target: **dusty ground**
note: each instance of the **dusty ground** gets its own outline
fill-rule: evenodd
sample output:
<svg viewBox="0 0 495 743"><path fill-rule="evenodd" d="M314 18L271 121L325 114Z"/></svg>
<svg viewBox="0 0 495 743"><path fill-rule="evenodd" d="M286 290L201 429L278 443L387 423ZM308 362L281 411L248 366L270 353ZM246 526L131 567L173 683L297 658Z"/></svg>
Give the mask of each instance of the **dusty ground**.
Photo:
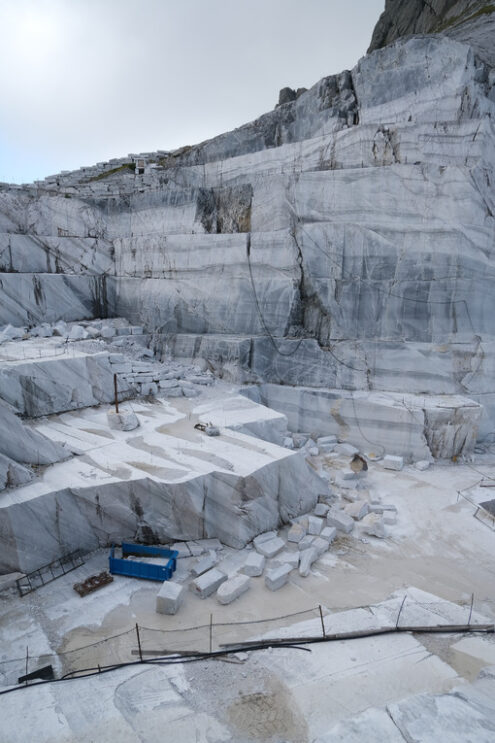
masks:
<svg viewBox="0 0 495 743"><path fill-rule="evenodd" d="M0 659L20 658L12 664L2 664L4 684L22 671L27 644L31 655L70 651L139 626L170 631L166 639L171 648L209 649L209 616L213 615L213 646L266 634L302 621L313 620L316 633L319 623L319 603L326 617L333 612L380 603L396 590L413 586L464 606L467 620L473 593L475 611L495 620L495 532L474 517L475 503L489 499L494 490L473 487L483 476L468 465L438 464L422 473L409 466L399 473L385 471L379 463L371 464L366 483L370 492L397 506L399 518L389 540L380 540L355 532L334 542L329 553L316 562L308 579L293 572L289 584L274 594L266 589L262 578L252 579L251 590L230 606L220 606L214 597L202 601L189 592L180 611L175 617L158 615L153 608L158 586L117 576L112 584L81 600L72 590L72 583L107 567L107 550L95 552L81 569L22 599L12 594L0 594ZM6 741L20 741L24 724L40 724L40 741L93 740L79 735L74 704L80 694L81 710L98 709L95 694L101 694L103 678L108 705L97 728L86 721L80 729L98 736L103 728L122 735L122 740L151 740L159 720L165 721L178 740L314 741L339 720L422 691L444 692L460 682L472 680L483 666L494 662L495 644L493 637L475 638L467 646L460 635L405 635L313 646L312 653L276 650L250 654L247 660L228 663L216 662L143 670L124 669L101 678L43 687L0 697L5 714L14 714L30 695L30 708L17 733L9 732ZM70 661L94 663L112 662L137 647L132 632L108 647L102 645L80 651ZM220 567L232 574L244 560L247 551L224 550ZM241 627L215 626L221 623L260 620L307 611L301 616ZM489 454L476 457L475 468L489 476L495 476L495 458ZM146 647L161 642L164 635L143 631ZM180 560L177 579L185 578L194 558ZM53 721L56 709L64 722L58 728ZM184 633L185 628L203 624L203 629Z"/></svg>

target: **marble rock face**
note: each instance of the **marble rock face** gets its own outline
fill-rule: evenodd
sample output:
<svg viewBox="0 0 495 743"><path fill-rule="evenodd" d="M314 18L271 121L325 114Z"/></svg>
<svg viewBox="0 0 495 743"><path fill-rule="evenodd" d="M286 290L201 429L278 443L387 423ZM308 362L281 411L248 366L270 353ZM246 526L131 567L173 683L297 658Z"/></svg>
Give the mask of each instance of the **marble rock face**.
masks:
<svg viewBox="0 0 495 743"><path fill-rule="evenodd" d="M476 441L483 408L471 399L452 395L414 395L406 393L354 392L273 385L266 384L244 388L243 393L248 397L286 415L290 429L302 431L315 429L324 434L334 434L358 447L363 452L378 454L388 454L403 457L409 462L420 460L432 461L432 457L450 459L464 455L471 451Z"/></svg>
<svg viewBox="0 0 495 743"><path fill-rule="evenodd" d="M495 61L495 8L484 0L431 0L427 2L420 0L386 0L385 10L380 17L374 30L369 52L389 44L398 38L412 34L440 33L472 45L479 57L493 65Z"/></svg>
<svg viewBox="0 0 495 743"><path fill-rule="evenodd" d="M306 462L303 453L294 452L234 430L223 429L220 437L207 437L195 432L192 422L169 403L170 402L134 403L142 424L134 432L109 429L105 407L91 408L40 420L32 431L33 444L39 442L40 457L67 455L69 448L79 447L80 456L45 469L37 480L12 490L5 490L0 497L0 573L19 569L25 573L76 549L87 551L124 539L133 539L138 532L154 542L215 538L232 547L242 548L257 535L274 529L313 509L324 484ZM252 414L266 420L266 408L247 401L241 397L217 400L217 415L235 417L236 406L245 413L247 402ZM10 412L11 419L22 429L22 423ZM189 429L191 439L183 439L183 431ZM29 450L27 462L34 462L34 454ZM0 449L5 445L0 431ZM56 443L65 441L67 449ZM174 420L179 428L174 434Z"/></svg>
<svg viewBox="0 0 495 743"><path fill-rule="evenodd" d="M91 354L64 352L64 347L54 350L52 355L37 359L8 361L0 360L0 398L11 404L19 413L33 418L67 410L95 405L101 402L110 402L113 397L113 378L107 352Z"/></svg>
<svg viewBox="0 0 495 743"><path fill-rule="evenodd" d="M420 437L412 437L415 458L459 448L445 417L421 412L436 407L427 396L458 395L484 405L479 436L492 432L495 424L494 266L495 222L495 77L489 63L468 46L444 35L423 35L395 41L363 58L352 70L324 78L249 124L200 144L155 157L152 171L136 177L128 168L103 171L95 178L81 172L63 174L30 188L0 187L0 323L28 327L58 320L121 316L153 335L154 349L164 357L199 360L227 380L374 393L411 393L423 396L426 402L409 416ZM443 429L434 440L420 442L432 422ZM389 447L385 426L374 426L379 445Z"/></svg>

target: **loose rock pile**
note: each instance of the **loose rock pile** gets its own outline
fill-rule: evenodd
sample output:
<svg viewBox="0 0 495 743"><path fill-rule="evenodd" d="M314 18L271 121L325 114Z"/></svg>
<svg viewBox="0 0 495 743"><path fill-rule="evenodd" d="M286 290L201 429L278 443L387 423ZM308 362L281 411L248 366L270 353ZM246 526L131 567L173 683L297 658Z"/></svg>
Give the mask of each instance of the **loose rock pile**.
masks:
<svg viewBox="0 0 495 743"><path fill-rule="evenodd" d="M369 490L366 469L357 473L347 468L349 458L356 455L355 447L346 443L338 444L335 437L325 437L324 441L314 441L298 434L291 437L291 443L307 450L307 456L315 459L321 453L323 457L335 452L334 462L340 466L329 479L328 492L321 494L315 507L311 512L294 519L288 527L259 534L246 548L247 554L243 563L233 571L222 569L220 552L223 548L217 540L206 540L176 544L182 557L198 554L199 549L206 550L182 579L188 581L191 592L202 599L215 594L219 604L230 604L250 589L253 578L263 578L264 586L271 591L279 591L296 571L301 578L308 577L317 561L329 551L337 539L341 548L343 539L359 539L364 542L363 536L385 539L390 536L390 530L397 522L397 507L385 504ZM172 601L165 612L163 608L163 597L161 591L157 598L157 612L174 613L179 607L179 602ZM385 460L377 466L387 468ZM394 464L398 457L390 457Z"/></svg>

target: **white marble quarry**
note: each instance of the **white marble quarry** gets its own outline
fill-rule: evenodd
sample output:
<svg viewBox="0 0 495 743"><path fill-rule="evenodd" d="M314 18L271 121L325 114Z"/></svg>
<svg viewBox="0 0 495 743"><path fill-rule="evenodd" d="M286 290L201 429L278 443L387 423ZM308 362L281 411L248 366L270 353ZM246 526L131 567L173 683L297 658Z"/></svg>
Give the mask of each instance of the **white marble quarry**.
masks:
<svg viewBox="0 0 495 743"><path fill-rule="evenodd" d="M36 441L46 442L46 453L40 446L40 458L57 455L67 457L69 449L80 453L76 458L44 469L33 482L4 492L0 500L0 536L3 546L0 558L0 569L9 572L22 566L22 573L47 564L61 555L79 548L85 551L151 530L154 539L163 542L217 537L226 544L241 548L254 537L313 509L323 485L319 477L306 463L303 455L224 427L219 437L207 437L194 429L194 423L201 414L202 404L184 400L179 411L171 401L134 402L133 407L141 422L141 427L131 432L109 429L105 406L67 413L41 420L22 444L26 449ZM216 391L218 406L225 405L228 416L235 416L235 393L222 388ZM239 397L243 411L247 401ZM262 420L266 409L260 408Z"/></svg>
<svg viewBox="0 0 495 743"><path fill-rule="evenodd" d="M61 315L74 308L75 279L90 281L78 291L79 319L96 303L109 314L124 314L136 325L156 333L163 353L204 360L227 379L389 392L407 392L466 395L484 404L483 433L493 429L495 402L491 387L493 361L493 227L494 110L493 79L468 46L444 37L419 37L400 41L361 60L352 71L323 79L308 91L249 124L198 145L154 158L154 170L137 183L126 167L101 180L105 168L73 173L48 180L44 189L6 189L1 192L0 213L2 285L8 298L4 321L19 325L49 320L57 303ZM69 264L77 262L81 276L69 276Z"/></svg>
<svg viewBox="0 0 495 743"><path fill-rule="evenodd" d="M157 613L172 615L176 614L180 607L183 601L186 587L168 579L162 585L156 597L156 609Z"/></svg>

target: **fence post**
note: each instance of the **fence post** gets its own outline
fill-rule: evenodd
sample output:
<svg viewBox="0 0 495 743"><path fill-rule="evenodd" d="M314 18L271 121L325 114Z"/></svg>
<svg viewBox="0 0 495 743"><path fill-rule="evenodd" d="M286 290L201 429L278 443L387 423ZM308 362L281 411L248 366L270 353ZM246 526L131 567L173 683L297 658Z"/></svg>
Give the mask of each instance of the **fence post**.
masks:
<svg viewBox="0 0 495 743"><path fill-rule="evenodd" d="M321 622L323 639L324 638L326 637L325 631L324 622L321 605L319 605L319 610Z"/></svg>
<svg viewBox="0 0 495 743"><path fill-rule="evenodd" d="M469 628L470 624L472 616L474 600L474 591L472 594L471 601L469 617L468 622L468 626Z"/></svg>
<svg viewBox="0 0 495 743"><path fill-rule="evenodd" d="M143 659L141 646L139 630L137 622L136 624L136 630L138 646L140 661L142 662Z"/></svg>
<svg viewBox="0 0 495 743"><path fill-rule="evenodd" d="M213 616L214 615L210 614L210 618L209 637L209 652L212 653L212 632L213 620Z"/></svg>
<svg viewBox="0 0 495 743"><path fill-rule="evenodd" d="M115 411L117 414L119 413L118 398L117 375L118 374L114 374L113 376L114 384L114 395Z"/></svg>

